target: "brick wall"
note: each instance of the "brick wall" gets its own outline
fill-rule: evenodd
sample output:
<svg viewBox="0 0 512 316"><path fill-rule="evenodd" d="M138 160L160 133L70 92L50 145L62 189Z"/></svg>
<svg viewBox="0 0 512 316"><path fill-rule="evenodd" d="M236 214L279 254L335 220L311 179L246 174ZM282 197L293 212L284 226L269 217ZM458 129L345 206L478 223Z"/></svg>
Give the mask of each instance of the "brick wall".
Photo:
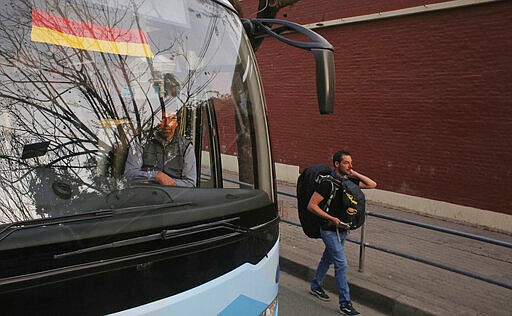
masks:
<svg viewBox="0 0 512 316"><path fill-rule="evenodd" d="M381 189L505 213L512 214L512 47L512 2L502 1L480 5L320 29L316 30L334 45L337 80L335 114L321 117L316 104L313 57L307 52L284 45L272 39L266 39L257 54L265 89L275 162L304 166L317 162L328 162L333 152L342 147L352 152L355 169L374 178ZM422 4L421 1L393 1L395 7L379 7L372 1L303 1L291 8L280 12L278 17L305 23L395 9ZM251 7L256 1L243 1L245 15L255 11ZM289 37L300 39L296 34Z"/></svg>

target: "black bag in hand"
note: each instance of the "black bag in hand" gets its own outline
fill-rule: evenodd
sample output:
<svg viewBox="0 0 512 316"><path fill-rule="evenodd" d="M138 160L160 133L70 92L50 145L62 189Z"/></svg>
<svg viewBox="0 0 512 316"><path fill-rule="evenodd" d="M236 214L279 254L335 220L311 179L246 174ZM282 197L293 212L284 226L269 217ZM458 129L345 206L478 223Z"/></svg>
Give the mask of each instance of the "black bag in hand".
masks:
<svg viewBox="0 0 512 316"><path fill-rule="evenodd" d="M342 187L343 209L341 217L341 220L349 225L351 230L354 230L360 227L364 223L366 218L365 205L365 196L359 185L355 183L349 179L344 179L342 182Z"/></svg>

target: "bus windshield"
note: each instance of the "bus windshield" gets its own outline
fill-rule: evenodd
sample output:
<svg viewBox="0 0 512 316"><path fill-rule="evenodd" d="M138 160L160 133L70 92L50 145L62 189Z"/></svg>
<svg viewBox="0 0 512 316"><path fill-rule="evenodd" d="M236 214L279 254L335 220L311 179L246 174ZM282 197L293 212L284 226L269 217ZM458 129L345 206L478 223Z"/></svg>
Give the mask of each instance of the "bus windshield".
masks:
<svg viewBox="0 0 512 316"><path fill-rule="evenodd" d="M263 95L252 51L238 16L219 2L199 0L192 1L174 0L161 1L133 0L88 1L78 0L17 1L1 0L0 27L0 225L47 218L70 216L104 210L164 204L177 202L172 190L191 190L203 193L228 188L261 190L273 201L272 175ZM169 172L178 187L167 187L158 182L157 173L163 169ZM159 151L164 151L163 158L156 156Z"/></svg>

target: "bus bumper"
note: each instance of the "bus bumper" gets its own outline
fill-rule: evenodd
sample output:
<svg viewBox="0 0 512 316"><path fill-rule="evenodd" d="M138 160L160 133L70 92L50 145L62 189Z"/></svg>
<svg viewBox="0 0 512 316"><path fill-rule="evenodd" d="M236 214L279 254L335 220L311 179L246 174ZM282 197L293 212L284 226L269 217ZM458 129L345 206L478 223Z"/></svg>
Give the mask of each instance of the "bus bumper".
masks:
<svg viewBox="0 0 512 316"><path fill-rule="evenodd" d="M247 263L228 273L199 286L181 293L150 303L112 314L111 315L210 315L230 316L239 315L272 316L278 314L278 304L277 299L279 275L279 237L277 242L263 259L255 265Z"/></svg>

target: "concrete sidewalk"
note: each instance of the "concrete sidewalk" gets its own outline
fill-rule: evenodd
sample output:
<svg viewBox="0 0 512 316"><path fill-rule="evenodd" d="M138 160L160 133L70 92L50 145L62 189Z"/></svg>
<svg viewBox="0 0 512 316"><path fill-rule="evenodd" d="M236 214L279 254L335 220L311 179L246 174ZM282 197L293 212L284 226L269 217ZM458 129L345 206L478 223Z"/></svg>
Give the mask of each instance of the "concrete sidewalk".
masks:
<svg viewBox="0 0 512 316"><path fill-rule="evenodd" d="M392 315L512 315L512 290L508 288L472 278L464 275L377 250L366 248L364 272L358 272L359 262L359 244L347 241L345 248L349 264L348 279L353 299ZM472 273L476 273L512 286L512 249L440 232L369 216L367 220L365 243L433 261ZM301 227L281 222L280 266L283 270L306 280L311 280L324 248L321 239L309 239L302 231ZM366 207L369 211L426 223L512 243L512 236L415 214L411 212L368 203ZM281 218L297 223L296 198L279 195L279 206ZM337 293L331 268L324 285L327 290ZM279 191L294 194L295 187L279 184ZM350 239L360 241L360 229L349 234Z"/></svg>

